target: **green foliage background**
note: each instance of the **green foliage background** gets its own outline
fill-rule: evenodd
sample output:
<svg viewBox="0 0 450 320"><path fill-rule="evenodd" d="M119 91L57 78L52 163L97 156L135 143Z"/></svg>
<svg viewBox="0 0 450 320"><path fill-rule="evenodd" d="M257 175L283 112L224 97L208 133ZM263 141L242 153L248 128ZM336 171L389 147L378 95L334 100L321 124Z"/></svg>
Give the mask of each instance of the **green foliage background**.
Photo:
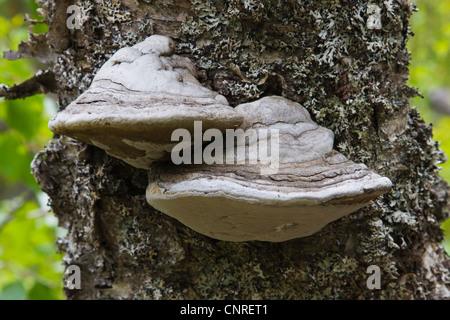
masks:
<svg viewBox="0 0 450 320"><path fill-rule="evenodd" d="M48 211L46 195L41 192L30 172L30 164L35 154L45 146L52 135L47 126L48 118L57 111L52 100L41 95L37 95L30 98L12 101L0 100L0 299L64 299L62 288L63 267L61 254L57 253L55 242L64 231L58 228L56 218ZM411 105L417 107L426 121L434 124L435 139L441 141L443 150L450 156L450 117L445 117L434 114L431 110L428 96L432 88L445 86L450 88L450 0L433 1L429 0L416 0L420 12L414 14L412 20L412 30L416 35L409 41L409 48L412 53L412 61L410 69L410 85L419 89L425 98L411 98ZM25 14L29 13L31 19L42 19L36 13L36 5L33 0L0 0L0 51L17 50L20 41L27 41L30 23L24 22ZM0 58L0 82L10 86L28 80L40 67L36 61L29 59L10 61ZM447 235L444 245L450 253L450 219L442 225ZM442 165L442 175L450 182L450 162ZM37 24L31 28L34 33L46 32L47 28L44 24Z"/></svg>
<svg viewBox="0 0 450 320"><path fill-rule="evenodd" d="M424 98L417 97L410 100L410 104L417 107L425 121L433 124L435 140L440 141L442 150L450 157L450 116L443 116L433 112L430 103L429 95L434 88L444 87L450 89L450 0L441 0L437 1L429 0L416 0L415 2L419 11L413 15L411 22L414 35L409 42L409 48L412 57L410 69L410 85L420 90ZM446 235L444 242L444 246L448 254L450 254L450 218L442 226ZM442 170L441 175L450 183L450 160L448 162L442 165Z"/></svg>
<svg viewBox="0 0 450 320"><path fill-rule="evenodd" d="M54 110L52 101L40 94L26 99L7 101L0 100L0 299L63 299L62 282L63 273L62 256L58 252L55 244L58 234L62 232L57 226L57 219L48 211L46 195L41 192L30 171L30 164L35 154L47 144L52 135L47 126L48 119ZM24 23L25 13L30 13L30 19L41 19L37 15L34 0L10 1L0 0L0 51L17 50L19 43L28 39L28 23ZM0 82L10 86L24 81L34 75L38 68L37 62L30 59L11 61L0 58ZM32 28L34 33L46 32L46 26L41 23Z"/></svg>

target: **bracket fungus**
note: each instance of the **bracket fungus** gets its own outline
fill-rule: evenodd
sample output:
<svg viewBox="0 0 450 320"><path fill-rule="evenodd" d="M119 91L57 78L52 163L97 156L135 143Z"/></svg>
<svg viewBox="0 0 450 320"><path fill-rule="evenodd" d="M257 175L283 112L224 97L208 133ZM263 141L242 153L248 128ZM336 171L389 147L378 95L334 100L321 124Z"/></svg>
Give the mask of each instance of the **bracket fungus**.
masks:
<svg viewBox="0 0 450 320"><path fill-rule="evenodd" d="M138 168L150 169L151 163L167 157L175 143L171 141L171 134L175 129L184 128L192 132L194 120L202 121L204 130L215 128L222 130L239 126L243 118L229 106L225 97L201 85L197 80L195 66L189 59L174 54L175 48L174 42L169 37L154 35L133 46L119 49L101 68L95 76L90 87L49 122L49 128L57 133L69 136L104 149L108 153Z"/></svg>
<svg viewBox="0 0 450 320"><path fill-rule="evenodd" d="M270 96L232 108L224 97L197 82L195 66L189 59L175 55L175 44L169 37L154 35L135 45L118 50L102 67L95 76L90 87L49 122L49 128L53 131L102 148L109 154L138 168L151 169L152 178L148 187L146 196L149 204L200 233L220 240L237 241L256 240L278 242L311 235L330 222L361 208L380 195L391 189L391 181L369 170L365 165L354 163L333 149L334 137L333 132L314 123L306 109L299 104L282 97ZM195 123L201 121L202 131L217 129L228 138L229 130L236 129L244 132L244 140L230 148L233 154L228 154L228 139L226 153L218 152L224 159L220 162L204 161L193 165L176 165L169 161L169 154L178 143L172 141L172 133L178 129L186 129L191 133L196 132ZM276 132L270 138L266 132ZM269 144L271 157L266 154ZM258 150L256 157L251 151ZM249 131L256 134L246 136ZM260 152L263 146L267 150Z"/></svg>
<svg viewBox="0 0 450 320"><path fill-rule="evenodd" d="M246 241L255 240L279 242L310 235L317 232L330 222L364 207L372 200L391 189L391 181L369 170L365 165L354 163L341 154L332 149L334 137L332 131L319 126L311 120L308 111L298 104L282 97L266 97L254 102L238 106L234 109L244 116L244 127L258 130L270 128L278 130L280 142L278 172L271 174L262 174L261 166L265 166L258 160L256 164L225 164L182 166L167 164L160 166L147 189L147 201L155 208L175 218L198 232L220 240L237 241Z"/></svg>

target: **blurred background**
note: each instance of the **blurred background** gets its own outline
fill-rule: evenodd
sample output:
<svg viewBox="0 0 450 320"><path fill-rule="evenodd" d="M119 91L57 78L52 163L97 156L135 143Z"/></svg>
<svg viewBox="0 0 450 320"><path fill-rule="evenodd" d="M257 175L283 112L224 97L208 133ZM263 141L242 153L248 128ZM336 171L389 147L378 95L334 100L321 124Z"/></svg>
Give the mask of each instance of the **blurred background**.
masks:
<svg viewBox="0 0 450 320"><path fill-rule="evenodd" d="M65 231L57 227L57 220L49 210L47 197L39 188L30 172L30 164L35 154L45 147L52 135L47 126L48 119L56 113L57 107L53 100L43 95L37 95L26 99L5 101L0 97L0 299L64 299L62 288L63 269L62 256L57 250L55 243L58 237L63 236ZM419 11L412 16L412 30L415 34L409 42L409 50L413 53L410 69L410 85L420 90L424 98L417 97L410 100L411 106L417 107L425 121L433 123L435 140L441 141L441 148L450 156L450 0L419 0L415 1ZM0 0L0 84L12 85L23 82L33 76L39 68L46 68L32 59L10 61L3 59L2 52L18 49L18 44L28 38L29 19L38 20L43 19L36 14L37 7L33 0ZM450 219L441 225L447 235L443 244L450 255ZM442 165L442 176L450 183L450 162ZM42 33L47 31L46 24L37 24L32 27L33 33Z"/></svg>
<svg viewBox="0 0 450 320"><path fill-rule="evenodd" d="M56 240L64 231L57 227L57 220L52 214L47 206L48 198L39 188L30 172L30 164L35 154L44 148L52 136L47 127L48 118L56 112L55 102L43 95L37 95L30 98L4 101L0 97L0 299L64 299L62 288L63 267L61 254L57 253ZM23 82L33 76L40 66L34 59L11 61L3 59L3 52L18 49L19 42L28 40L28 27L30 23L24 22L24 19L42 19L36 13L37 7L33 0L0 0L0 84L12 85ZM47 26L38 23L32 30L36 33L47 32Z"/></svg>
<svg viewBox="0 0 450 320"><path fill-rule="evenodd" d="M415 3L419 11L414 13L411 20L411 27L414 35L409 41L408 48L411 53L411 60L409 85L418 89L424 98L417 97L410 99L410 105L417 108L426 122L433 124L434 139L440 142L443 149L449 159L442 167L441 175L450 183L450 0L416 0ZM450 218L442 224L445 234L444 246L450 256Z"/></svg>

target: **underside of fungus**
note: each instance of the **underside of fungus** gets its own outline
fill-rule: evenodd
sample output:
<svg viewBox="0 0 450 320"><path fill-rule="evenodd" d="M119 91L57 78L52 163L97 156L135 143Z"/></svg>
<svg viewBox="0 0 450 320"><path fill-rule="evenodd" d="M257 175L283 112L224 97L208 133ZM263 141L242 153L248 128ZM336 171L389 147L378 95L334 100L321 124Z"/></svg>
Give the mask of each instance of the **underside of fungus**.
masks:
<svg viewBox="0 0 450 320"><path fill-rule="evenodd" d="M334 137L333 132L314 123L306 109L299 104L282 97L270 96L232 108L224 97L197 82L195 65L188 59L174 54L175 46L172 40L163 36L153 35L135 46L120 49L105 63L96 75L89 89L51 120L48 126L52 131L72 137L104 149L109 154L138 168L151 169L152 178L147 189L147 200L150 205L202 234L221 240L236 241L260 240L278 242L311 235L317 232L330 222L364 207L372 200L391 189L391 181L369 170L365 165L354 163L333 149ZM226 139L230 138L230 130L238 129L249 135L229 149L225 150L215 150L214 155L194 165L176 165L170 161L170 154L178 143L171 140L173 132L178 129L187 129L189 133L196 133L195 123L201 123L201 133L216 129Z"/></svg>

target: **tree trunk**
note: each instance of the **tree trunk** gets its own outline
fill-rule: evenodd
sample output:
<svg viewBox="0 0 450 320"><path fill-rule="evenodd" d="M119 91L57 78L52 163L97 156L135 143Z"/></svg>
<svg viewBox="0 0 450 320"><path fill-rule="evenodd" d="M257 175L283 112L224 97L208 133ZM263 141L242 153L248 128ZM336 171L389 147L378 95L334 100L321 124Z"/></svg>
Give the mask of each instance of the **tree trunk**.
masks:
<svg viewBox="0 0 450 320"><path fill-rule="evenodd" d="M66 27L68 1L40 0L50 29L46 36L34 36L16 52L16 59L30 53L50 66L58 83L57 93L60 110L64 108L88 87L97 70L119 48L132 45L155 33L168 36L177 42L177 53L195 61L201 83L225 96L232 106L268 95L281 95L305 106L318 124L334 131L336 149L353 161L363 163L380 174L390 178L394 185L391 191L357 212L332 223L313 236L280 243L219 241L201 235L154 209L146 202L145 192L148 182L148 172L134 168L96 148L57 134L44 151L37 155L32 165L33 172L40 186L51 197L51 206L60 223L69 233L58 242L66 265L78 265L81 270L81 290L65 289L68 299L437 299L450 298L449 260L440 244L443 237L439 225L448 215L448 185L439 177L437 164L445 158L432 138L432 130L409 105L408 99L418 93L407 85L409 57L406 45L410 33L409 18L414 8L407 0L367 1L221 0L154 0L72 1L84 11L80 30ZM380 289L369 286L372 265L380 268Z"/></svg>

